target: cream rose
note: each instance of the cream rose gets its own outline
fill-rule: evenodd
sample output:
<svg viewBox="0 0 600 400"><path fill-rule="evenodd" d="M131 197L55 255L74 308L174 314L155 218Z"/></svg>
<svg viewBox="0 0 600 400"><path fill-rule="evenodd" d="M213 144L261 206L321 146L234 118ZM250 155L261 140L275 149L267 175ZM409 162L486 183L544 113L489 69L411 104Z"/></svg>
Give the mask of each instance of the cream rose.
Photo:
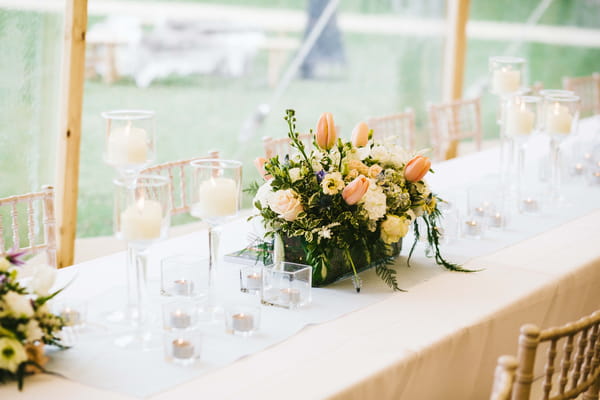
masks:
<svg viewBox="0 0 600 400"><path fill-rule="evenodd" d="M303 210L302 204L299 201L297 193L291 189L279 190L269 197L268 202L269 207L276 213L278 214L287 221L294 221Z"/></svg>
<svg viewBox="0 0 600 400"><path fill-rule="evenodd" d="M385 243L390 244L397 242L408 233L409 228L411 223L411 220L403 216L401 217L393 215L388 215L385 220L381 224L381 238Z"/></svg>
<svg viewBox="0 0 600 400"><path fill-rule="evenodd" d="M293 183L297 181L301 178L301 172L300 168L296 167L295 168L291 168L288 172L290 177L291 182Z"/></svg>
<svg viewBox="0 0 600 400"><path fill-rule="evenodd" d="M4 301L5 305L10 314L18 318L28 318L34 315L34 311L30 299L25 296L13 291L9 291L8 293L4 295Z"/></svg>
<svg viewBox="0 0 600 400"><path fill-rule="evenodd" d="M333 172L325 175L321 184L324 193L328 195L334 195L340 192L345 186L341 173L337 172Z"/></svg>

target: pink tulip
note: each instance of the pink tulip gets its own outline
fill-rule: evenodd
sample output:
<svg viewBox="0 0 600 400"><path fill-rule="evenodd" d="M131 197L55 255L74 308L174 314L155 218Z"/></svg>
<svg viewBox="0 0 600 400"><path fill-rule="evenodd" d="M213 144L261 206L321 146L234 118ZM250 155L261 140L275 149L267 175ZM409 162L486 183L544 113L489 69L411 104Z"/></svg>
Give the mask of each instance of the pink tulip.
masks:
<svg viewBox="0 0 600 400"><path fill-rule="evenodd" d="M342 196L345 201L348 205L353 205L359 202L368 190L370 181L364 176L360 175L347 185L342 192Z"/></svg>
<svg viewBox="0 0 600 400"><path fill-rule="evenodd" d="M333 116L330 112L324 112L320 117L317 124L316 137L317 144L323 149L328 150L332 148L335 144L337 137Z"/></svg>
<svg viewBox="0 0 600 400"><path fill-rule="evenodd" d="M359 122L355 127L352 133L351 142L356 147L364 147L368 142L370 130L368 126L365 122Z"/></svg>
<svg viewBox="0 0 600 400"><path fill-rule="evenodd" d="M260 174L263 178L263 179L267 180L271 178L271 176L266 173L264 166L267 160L263 157L258 157L254 160L254 164Z"/></svg>
<svg viewBox="0 0 600 400"><path fill-rule="evenodd" d="M426 157L419 155L409 161L406 166L404 171L405 179L410 182L416 182L421 180L426 174L429 170L431 165L431 161Z"/></svg>

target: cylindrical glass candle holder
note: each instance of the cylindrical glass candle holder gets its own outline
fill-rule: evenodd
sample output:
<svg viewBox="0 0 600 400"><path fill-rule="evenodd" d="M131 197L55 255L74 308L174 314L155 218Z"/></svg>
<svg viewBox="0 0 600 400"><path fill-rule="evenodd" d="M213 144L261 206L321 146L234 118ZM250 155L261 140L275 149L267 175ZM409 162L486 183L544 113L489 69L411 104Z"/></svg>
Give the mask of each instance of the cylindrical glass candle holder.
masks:
<svg viewBox="0 0 600 400"><path fill-rule="evenodd" d="M179 296L200 298L208 295L208 289L209 278L208 274L209 268L209 260L200 256L184 255L177 255L164 258L161 262L161 294L168 296Z"/></svg>
<svg viewBox="0 0 600 400"><path fill-rule="evenodd" d="M260 293L262 285L262 266L255 265L253 266L242 266L240 269L240 291L246 293L256 294Z"/></svg>
<svg viewBox="0 0 600 400"><path fill-rule="evenodd" d="M272 305L291 309L295 309L311 303L312 267L308 265L299 264L284 262L280 262L267 266L263 267L262 276L261 303L268 305Z"/></svg>
<svg viewBox="0 0 600 400"><path fill-rule="evenodd" d="M489 58L489 71L490 93L503 97L517 92L527 85L527 80L526 59L517 57L495 56Z"/></svg>
<svg viewBox="0 0 600 400"><path fill-rule="evenodd" d="M191 301L179 300L163 304L162 308L163 314L163 328L167 330L190 329L195 327L198 323L198 308L197 304Z"/></svg>
<svg viewBox="0 0 600 400"><path fill-rule="evenodd" d="M129 172L134 173L141 170L155 160L155 114L153 111L141 110L116 110L101 113L106 123L106 127L104 157L106 163L119 169L126 173Z"/></svg>
<svg viewBox="0 0 600 400"><path fill-rule="evenodd" d="M236 335L245 336L250 336L260 328L260 307L246 304L236 304L226 307L225 314L226 331Z"/></svg>
<svg viewBox="0 0 600 400"><path fill-rule="evenodd" d="M164 339L164 351L166 360L173 363L186 366L191 365L198 361L201 355L202 337L201 331L197 329L164 331L163 335Z"/></svg>

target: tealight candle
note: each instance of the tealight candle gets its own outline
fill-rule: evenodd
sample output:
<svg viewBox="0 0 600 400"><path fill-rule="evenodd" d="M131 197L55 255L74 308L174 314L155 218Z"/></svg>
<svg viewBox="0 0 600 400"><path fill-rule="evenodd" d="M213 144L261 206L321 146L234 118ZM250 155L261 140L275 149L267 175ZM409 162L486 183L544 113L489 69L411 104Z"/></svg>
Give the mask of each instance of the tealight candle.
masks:
<svg viewBox="0 0 600 400"><path fill-rule="evenodd" d="M78 325L81 323L81 313L78 311L68 307L65 307L60 313L60 317L63 319L65 326L70 326L70 327Z"/></svg>
<svg viewBox="0 0 600 400"><path fill-rule="evenodd" d="M535 115L534 112L527 109L525 103L515 104L507 110L505 134L511 136L527 135L531 134L534 128Z"/></svg>
<svg viewBox="0 0 600 400"><path fill-rule="evenodd" d="M232 320L232 330L235 332L245 333L250 332L254 329L254 318L252 315L244 313L236 313L231 316Z"/></svg>
<svg viewBox="0 0 600 400"><path fill-rule="evenodd" d="M192 358L194 355L194 345L189 341L182 339L176 339L172 341L173 351L173 357L176 359L183 359L183 360Z"/></svg>
<svg viewBox="0 0 600 400"><path fill-rule="evenodd" d="M491 216L490 217L490 225L495 228L502 228L504 225L504 218L502 214L498 212Z"/></svg>
<svg viewBox="0 0 600 400"><path fill-rule="evenodd" d="M593 172L591 176L591 180L593 184L600 184L600 172Z"/></svg>
<svg viewBox="0 0 600 400"><path fill-rule="evenodd" d="M485 215L485 208L483 207L476 207L475 210L474 209L476 215L481 217Z"/></svg>
<svg viewBox="0 0 600 400"><path fill-rule="evenodd" d="M233 179L225 178L211 178L201 183L198 190L199 200L193 207L193 215L203 218L212 217L229 216L233 215L237 212L238 190L236 183Z"/></svg>
<svg viewBox="0 0 600 400"><path fill-rule="evenodd" d="M262 275L258 273L253 273L246 276L246 286L247 290L252 291L257 291L261 289L262 285Z"/></svg>
<svg viewBox="0 0 600 400"><path fill-rule="evenodd" d="M578 176L583 174L584 172L584 168L583 164L579 163L576 163L573 168L573 173Z"/></svg>
<svg viewBox="0 0 600 400"><path fill-rule="evenodd" d="M516 70L512 70L508 68L504 67L494 71L492 79L492 92L499 94L507 94L517 92L520 86L520 79L521 81L520 71Z"/></svg>
<svg viewBox="0 0 600 400"><path fill-rule="evenodd" d="M171 319L170 317L171 326L178 329L185 329L191 326L191 316L187 313L180 310L176 310L175 312L171 313Z"/></svg>
<svg viewBox="0 0 600 400"><path fill-rule="evenodd" d="M294 288L284 288L280 290L280 301L285 304L290 304L295 305L300 303L301 301L301 294L299 290Z"/></svg>
<svg viewBox="0 0 600 400"><path fill-rule="evenodd" d="M528 212L534 212L538 211L538 204L537 200L530 198L526 198L528 199L524 199L522 203L523 207L523 211Z"/></svg>
<svg viewBox="0 0 600 400"><path fill-rule="evenodd" d="M185 279L179 279L174 281L173 287L173 291L176 295L183 296L189 296L192 294L193 290L193 282Z"/></svg>
<svg viewBox="0 0 600 400"><path fill-rule="evenodd" d="M156 239L160 237L163 218L162 206L158 201L150 200L146 200L142 197L136 203L132 204L120 214L122 236L126 240L147 240Z"/></svg>
<svg viewBox="0 0 600 400"><path fill-rule="evenodd" d="M476 236L480 235L481 231L481 226L477 221L473 220L467 220L469 221L465 221L465 233L470 236Z"/></svg>
<svg viewBox="0 0 600 400"><path fill-rule="evenodd" d="M546 128L549 133L562 134L568 134L571 132L572 116L568 108L556 102L546 114Z"/></svg>
<svg viewBox="0 0 600 400"><path fill-rule="evenodd" d="M133 127L131 121L128 121L125 127L112 130L108 138L108 142L107 157L109 162L115 164L142 164L146 162L148 157L148 135L144 129Z"/></svg>

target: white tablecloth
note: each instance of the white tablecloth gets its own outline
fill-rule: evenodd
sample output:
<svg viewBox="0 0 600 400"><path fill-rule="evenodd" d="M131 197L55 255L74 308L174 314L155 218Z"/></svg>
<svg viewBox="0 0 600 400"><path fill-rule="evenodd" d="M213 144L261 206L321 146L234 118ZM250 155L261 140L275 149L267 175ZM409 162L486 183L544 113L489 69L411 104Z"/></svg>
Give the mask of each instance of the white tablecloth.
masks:
<svg viewBox="0 0 600 400"><path fill-rule="evenodd" d="M329 322L307 327L298 334L281 343L150 398L155 399L200 398L219 399L266 398L309 399L326 398L347 399L482 399L489 395L494 367L498 355L516 353L518 329L523 323L535 323L545 327L573 320L600 308L600 209L496 251L484 252L466 263L466 267L485 268L482 272L468 274L447 272L419 253L412 268L398 268L398 280L407 293L397 293L382 301ZM14 385L0 387L0 398L44 399L123 399L131 397L86 386L45 374L28 379L24 393L18 393ZM493 151L449 162L437 167L437 172L430 180L434 187L462 186L495 171L488 161L496 156ZM80 265L78 281L69 291L74 295L96 296L111 285L111 275L122 254ZM495 240L489 238L481 241L463 241L445 247L449 258L466 246L485 247ZM245 233L234 227L225 241L226 250L237 248L244 239ZM189 237L162 243L157 250L180 251L189 244ZM567 189L574 194L581 193L600 206L600 187L580 191L576 188ZM538 217L540 223L560 217L561 210ZM61 271L63 281L70 278L77 269Z"/></svg>

